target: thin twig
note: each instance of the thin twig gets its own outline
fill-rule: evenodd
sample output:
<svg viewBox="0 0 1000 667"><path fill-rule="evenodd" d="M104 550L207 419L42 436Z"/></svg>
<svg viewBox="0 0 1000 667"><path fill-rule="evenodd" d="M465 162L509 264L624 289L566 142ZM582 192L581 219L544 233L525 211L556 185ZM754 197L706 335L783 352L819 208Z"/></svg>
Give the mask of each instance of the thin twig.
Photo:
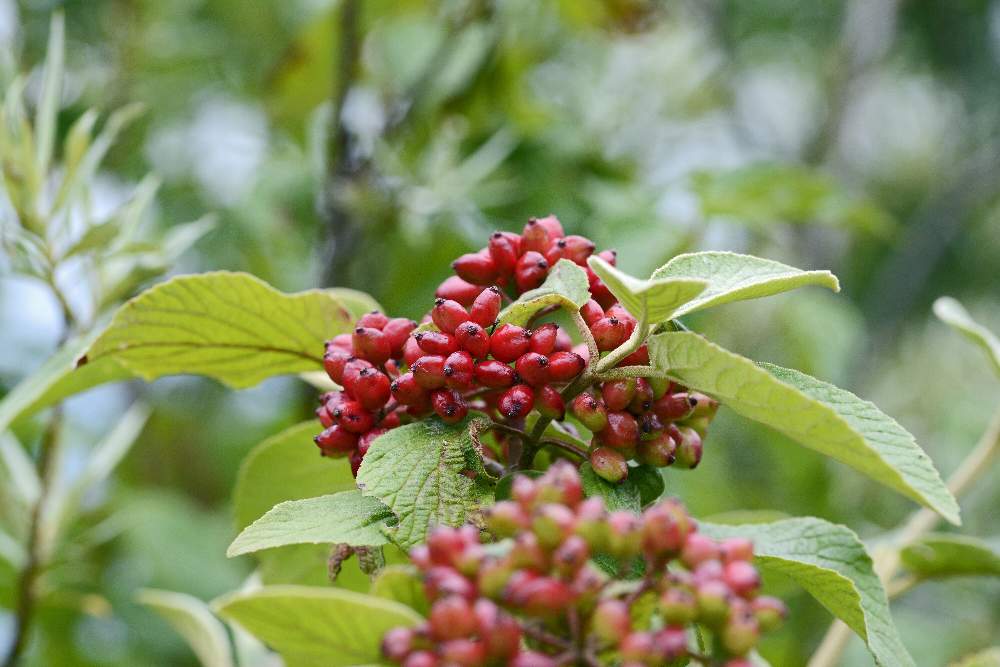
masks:
<svg viewBox="0 0 1000 667"><path fill-rule="evenodd" d="M539 445L555 447L584 460L588 459L588 453L569 443L552 438L544 438L539 441Z"/></svg>

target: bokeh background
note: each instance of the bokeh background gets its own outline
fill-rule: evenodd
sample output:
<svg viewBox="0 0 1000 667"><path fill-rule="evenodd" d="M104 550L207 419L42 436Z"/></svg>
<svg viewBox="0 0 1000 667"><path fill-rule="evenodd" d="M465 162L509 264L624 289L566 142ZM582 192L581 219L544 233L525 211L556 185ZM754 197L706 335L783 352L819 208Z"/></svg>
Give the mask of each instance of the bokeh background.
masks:
<svg viewBox="0 0 1000 667"><path fill-rule="evenodd" d="M839 296L814 289L722 308L687 323L741 354L803 370L869 398L910 429L946 475L971 448L1000 398L1000 387L976 351L930 316L930 303L945 293L961 298L981 322L1000 326L1000 0L673 0L440 0L286 0L278 3L237 0L0 0L0 81L27 74L29 98L38 89L51 12L66 12L67 66L59 117L62 132L88 107L110 110L139 101L146 111L123 135L94 184L94 206L113 209L150 170L163 181L147 226L163 230L212 212L219 222L172 270L177 273L217 269L248 270L286 291L327 284L368 290L394 315L420 316L456 254L480 247L493 229L519 229L528 215L558 214L567 229L619 250L620 267L644 275L678 252L700 249L746 251L804 268L830 268L843 282ZM256 442L311 414L311 391L295 380L274 380L238 394L197 378L103 387L68 402L69 454L60 473L69 477L137 395L152 404L152 418L114 479L86 501L87 525L114 531L98 547L66 558L50 573L31 665L194 665L194 659L178 637L132 597L144 585L183 591L207 600L239 585L252 564L223 557L233 529L229 499L240 460ZM821 516L874 538L906 517L914 505L861 476L722 411L696 474L669 474L667 483L699 517L744 508ZM920 666L941 665L1000 636L1000 587L996 580L957 581L920 587L892 605L906 643ZM42 285L7 272L0 279L0 391L8 390L52 353L59 335L60 311ZM790 597L795 617L761 651L777 665L802 665L826 629L829 617L816 603L776 580L774 590ZM962 501L967 533L988 537L1000 535L1000 475L995 469ZM30 443L39 431L39 419L18 425L17 436ZM843 664L871 664L856 639ZM0 608L0 648L10 640L11 616ZM10 573L0 568L0 601L9 606Z"/></svg>

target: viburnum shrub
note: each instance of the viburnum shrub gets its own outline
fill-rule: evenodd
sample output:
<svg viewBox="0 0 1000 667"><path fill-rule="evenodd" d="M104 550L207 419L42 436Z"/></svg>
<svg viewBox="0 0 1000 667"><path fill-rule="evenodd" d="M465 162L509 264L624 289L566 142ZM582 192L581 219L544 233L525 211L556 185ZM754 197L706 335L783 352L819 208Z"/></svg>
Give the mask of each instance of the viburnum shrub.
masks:
<svg viewBox="0 0 1000 667"><path fill-rule="evenodd" d="M452 274L416 309L422 321L390 316L364 293L337 288L285 295L247 274L221 272L173 278L127 302L100 334L75 344L77 386L126 377L199 373L240 389L279 374L295 374L319 388L318 420L300 423L258 445L242 465L234 497L238 534L227 555L255 554L260 568L249 586L214 602L214 612L247 630L292 665L364 665L391 662L411 667L502 665L764 665L756 646L785 618L785 605L767 593L770 575L799 584L837 618L813 658L814 667L835 666L852 632L862 639L878 665L913 665L890 617L889 600L923 579L989 562L989 547L971 538L929 534L940 518L959 523L956 499L999 447L1000 425L946 486L911 434L870 402L798 371L748 360L688 329L686 316L705 309L809 286L840 289L834 275L724 251L677 255L644 280L620 271L616 254L565 230L556 216L528 220L519 233L495 231L482 249L455 259ZM836 460L924 506L908 523L881 541L873 557L851 529L812 517L779 519L743 512L743 525L692 517L666 486L674 471L698 468L712 420L724 408ZM157 597L149 603L217 638L226 632L201 603ZM939 316L994 348L956 302L940 301Z"/></svg>

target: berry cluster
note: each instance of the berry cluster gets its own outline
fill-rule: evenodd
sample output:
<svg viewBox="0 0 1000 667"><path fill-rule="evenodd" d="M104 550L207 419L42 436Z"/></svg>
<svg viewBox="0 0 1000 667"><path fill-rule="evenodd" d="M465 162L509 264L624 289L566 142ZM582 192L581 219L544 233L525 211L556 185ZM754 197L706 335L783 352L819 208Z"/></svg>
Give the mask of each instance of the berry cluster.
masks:
<svg viewBox="0 0 1000 667"><path fill-rule="evenodd" d="M778 626L786 613L782 602L758 594L759 576L750 562L753 544L739 538L717 542L701 534L678 500L664 500L638 516L625 512L607 512L600 497L584 499L580 476L570 464L556 463L538 480L519 475L512 486L512 500L497 503L486 516L487 529L508 549L500 556L496 548L486 548L476 527L439 528L410 557L423 575L425 591L432 605L428 621L417 628L397 628L384 635L383 652L390 661L410 667L510 665L518 667L617 662L626 665L663 665L685 658L702 658L689 645L687 627L697 623L714 634L716 654L728 657L727 667L749 665L743 658L756 644L761 632ZM622 569L641 558L643 578L614 584L590 559L598 554L618 562ZM639 608L656 610L641 614Z"/></svg>
<svg viewBox="0 0 1000 667"><path fill-rule="evenodd" d="M355 476L365 454L375 438L400 424L401 411L395 401L391 400L391 378L398 376L404 347L417 323L404 318L391 319L379 312L375 311L362 316L358 321L353 334L341 334L327 342L323 361L326 372L333 381L343 387L343 391L330 392L322 395L316 414L324 429L314 440L324 456L335 457L348 456Z"/></svg>

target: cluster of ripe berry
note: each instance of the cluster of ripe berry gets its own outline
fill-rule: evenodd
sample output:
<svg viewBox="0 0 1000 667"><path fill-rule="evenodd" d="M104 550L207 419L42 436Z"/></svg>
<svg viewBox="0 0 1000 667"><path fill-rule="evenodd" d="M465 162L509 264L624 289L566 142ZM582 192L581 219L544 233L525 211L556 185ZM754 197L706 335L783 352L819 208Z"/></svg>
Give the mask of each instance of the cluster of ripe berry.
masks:
<svg viewBox="0 0 1000 667"><path fill-rule="evenodd" d="M511 323L496 323L504 302L542 284L552 266L562 258L573 262L587 271L591 298L580 310L600 353L622 346L637 326L636 318L622 307L586 262L595 251L594 243L582 236L566 235L556 217L530 219L521 233L495 232L481 251L461 256L452 264L457 275L446 279L436 291L436 301L423 326L403 318L390 319L378 312L361 317L353 334L343 334L328 341L324 362L328 375L344 390L323 395L317 414L325 430L315 438L325 456L349 456L355 473L375 437L409 419L419 419L435 413L448 424L463 420L470 408L480 409L498 420L519 425L533 409L546 418L562 420L566 412L565 388L584 371L591 359L586 343L574 344L567 331L551 322L528 329ZM575 398L572 406L575 417L596 435L590 453L593 468L605 479L617 482L626 476L628 458L661 466L675 463L692 469L701 458L701 433L714 412L714 402L664 382L631 379L604 383ZM648 365L648 353L644 345L621 361L620 365ZM613 265L616 259L613 250L597 254Z"/></svg>
<svg viewBox="0 0 1000 667"><path fill-rule="evenodd" d="M421 627L391 629L383 639L383 652L390 661L409 667L508 665L512 667L546 667L565 664L665 665L695 655L689 646L688 629L695 623L712 631L720 654L726 656L726 667L750 665L744 658L758 642L760 633L779 626L786 613L780 600L758 595L759 577L751 562L753 546L742 538L716 542L698 532L696 524L677 500L664 500L637 516L629 512L607 512L600 497L584 499L580 476L572 465L558 462L536 481L521 475L514 480L511 500L498 503L488 513L485 525L494 538L507 539L502 555L481 543L480 530L468 525L458 529L439 528L430 535L427 544L414 548L410 557L423 576L425 592L432 605L428 619ZM622 569L642 571L642 577L625 582L614 580L593 565L591 557L599 554Z"/></svg>

